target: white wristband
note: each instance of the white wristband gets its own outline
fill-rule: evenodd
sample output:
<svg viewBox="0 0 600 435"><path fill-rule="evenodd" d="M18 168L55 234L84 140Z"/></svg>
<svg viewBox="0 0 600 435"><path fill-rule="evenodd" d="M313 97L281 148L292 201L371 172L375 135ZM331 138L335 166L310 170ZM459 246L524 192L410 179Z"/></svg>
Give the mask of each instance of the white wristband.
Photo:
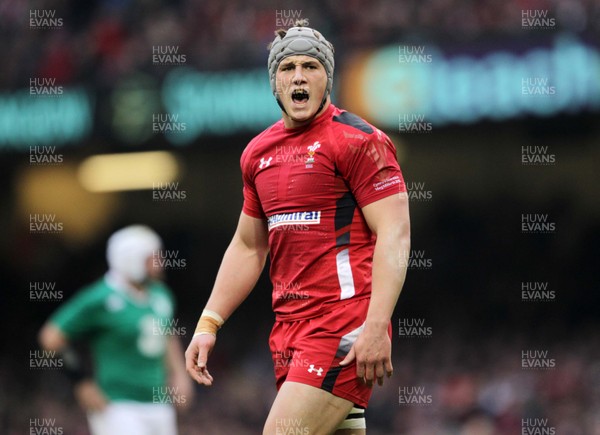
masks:
<svg viewBox="0 0 600 435"><path fill-rule="evenodd" d="M216 334L214 334L207 332L198 332L193 335L193 338L200 335L212 335L216 337Z"/></svg>

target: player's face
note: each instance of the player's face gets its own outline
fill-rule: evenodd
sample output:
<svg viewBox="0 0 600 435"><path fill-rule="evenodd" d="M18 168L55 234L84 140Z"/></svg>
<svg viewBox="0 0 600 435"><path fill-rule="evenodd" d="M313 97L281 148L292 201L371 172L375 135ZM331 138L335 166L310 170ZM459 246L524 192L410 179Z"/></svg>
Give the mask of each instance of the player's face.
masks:
<svg viewBox="0 0 600 435"><path fill-rule="evenodd" d="M322 101L327 85L327 76L324 66L315 58L303 55L294 55L281 60L276 73L276 84L278 95L287 113L284 117L286 127L296 127L312 120Z"/></svg>
<svg viewBox="0 0 600 435"><path fill-rule="evenodd" d="M153 261L153 256L149 256L146 261L146 267L148 279L155 280L161 280L164 276L164 271L162 266L157 262Z"/></svg>

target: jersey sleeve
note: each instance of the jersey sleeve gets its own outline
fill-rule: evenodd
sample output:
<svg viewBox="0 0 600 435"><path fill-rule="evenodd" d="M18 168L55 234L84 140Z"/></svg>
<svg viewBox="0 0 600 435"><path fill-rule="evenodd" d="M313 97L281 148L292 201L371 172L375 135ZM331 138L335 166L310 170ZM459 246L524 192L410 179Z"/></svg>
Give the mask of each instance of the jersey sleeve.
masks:
<svg viewBox="0 0 600 435"><path fill-rule="evenodd" d="M244 200L242 209L245 214L258 219L264 219L265 215L258 196L252 175L252 168L250 159L248 155L248 148L242 155L240 164L242 173L243 183L243 196Z"/></svg>
<svg viewBox="0 0 600 435"><path fill-rule="evenodd" d="M360 140L353 139L347 140L338 137L339 153L337 161L337 167L350 189L358 204L361 208L380 199L406 191L404 180L396 156L396 148L388 137L380 131L376 131Z"/></svg>
<svg viewBox="0 0 600 435"><path fill-rule="evenodd" d="M59 308L50 318L50 322L57 326L69 339L78 339L92 332L97 326L96 319L98 318L97 313L100 308L100 302L91 289L87 289L79 292L73 297Z"/></svg>

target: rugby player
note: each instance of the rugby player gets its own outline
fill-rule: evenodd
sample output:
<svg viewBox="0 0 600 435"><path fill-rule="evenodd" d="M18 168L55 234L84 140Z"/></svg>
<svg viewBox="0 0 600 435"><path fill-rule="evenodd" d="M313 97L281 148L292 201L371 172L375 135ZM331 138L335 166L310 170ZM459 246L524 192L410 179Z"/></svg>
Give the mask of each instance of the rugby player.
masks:
<svg viewBox="0 0 600 435"><path fill-rule="evenodd" d="M393 372L391 357L391 317L406 276L406 260L410 248L408 201L405 184L397 161L395 147L384 133L357 116L334 106L330 100L334 68L333 46L317 31L300 23L286 31L279 30L269 49L268 67L272 91L282 111L282 119L255 137L247 146L241 157L244 201L236 232L224 256L212 291L186 353L186 370L199 384L212 385L213 379L208 370L207 360L215 344L217 331L253 289L269 254L271 262L270 275L273 286L272 305L276 319L270 338L278 392L263 429L263 434L301 433L320 434L365 434L367 429L364 414L375 383L382 384Z"/></svg>
<svg viewBox="0 0 600 435"><path fill-rule="evenodd" d="M160 325L172 324L174 301L171 291L161 282L162 268L152 258L161 247L161 240L155 232L146 226L133 225L115 232L108 240L107 249L108 271L103 278L81 290L54 313L40 331L39 342L45 350L61 352L67 372L75 383L75 396L87 415L92 435L175 435L177 431L174 403L188 406L192 398L193 385L186 373L182 347L177 336ZM94 377L87 376L69 343L80 339L89 343L95 370Z"/></svg>

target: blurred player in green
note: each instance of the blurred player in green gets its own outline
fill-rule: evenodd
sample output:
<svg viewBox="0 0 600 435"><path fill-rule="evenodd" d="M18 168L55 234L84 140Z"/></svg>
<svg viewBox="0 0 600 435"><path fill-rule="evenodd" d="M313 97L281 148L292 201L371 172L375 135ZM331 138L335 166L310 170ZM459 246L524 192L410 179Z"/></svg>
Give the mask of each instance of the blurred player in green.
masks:
<svg viewBox="0 0 600 435"><path fill-rule="evenodd" d="M175 333L168 325L173 325L174 300L171 291L160 281L164 270L154 260L162 245L161 238L147 226L133 225L115 232L108 240L107 249L108 271L102 278L81 290L54 313L39 333L40 343L45 350L61 352L69 375L75 382L75 396L87 414L92 435L175 435L177 431L174 403L185 406L189 404L194 389L185 371L182 348ZM92 378L85 375L75 354L69 346L70 341L86 341L91 349L95 373Z"/></svg>

